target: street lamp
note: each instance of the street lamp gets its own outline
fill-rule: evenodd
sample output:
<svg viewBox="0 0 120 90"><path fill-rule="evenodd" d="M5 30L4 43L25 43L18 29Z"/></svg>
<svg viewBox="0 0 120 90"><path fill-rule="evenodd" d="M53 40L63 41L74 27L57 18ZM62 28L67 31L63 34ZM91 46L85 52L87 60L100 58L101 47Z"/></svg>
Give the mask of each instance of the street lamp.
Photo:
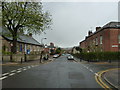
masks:
<svg viewBox="0 0 120 90"><path fill-rule="evenodd" d="M26 63L27 59L26 55L27 51L26 40L21 40L24 41L24 60Z"/></svg>
<svg viewBox="0 0 120 90"><path fill-rule="evenodd" d="M41 43L44 47L43 40L46 39L48 38L43 38L41 39Z"/></svg>

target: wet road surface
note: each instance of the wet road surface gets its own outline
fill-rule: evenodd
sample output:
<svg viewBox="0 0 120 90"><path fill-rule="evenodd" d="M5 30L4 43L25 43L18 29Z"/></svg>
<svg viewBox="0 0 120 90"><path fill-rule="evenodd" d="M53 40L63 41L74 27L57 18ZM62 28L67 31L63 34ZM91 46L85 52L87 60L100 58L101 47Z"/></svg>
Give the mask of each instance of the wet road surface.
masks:
<svg viewBox="0 0 120 90"><path fill-rule="evenodd" d="M113 68L117 66L109 66L111 67L105 66L88 64L88 63L86 64L78 62L66 60L68 59L64 56L61 56L52 62L45 64L39 65L35 65L30 67L28 66L20 71L21 72L16 71L12 76L12 74L10 75L6 78L2 80L2 84L3 88L103 88L96 82L95 77L95 73L102 70L109 68ZM18 69L17 67L16 69ZM15 70L15 67L14 68Z"/></svg>

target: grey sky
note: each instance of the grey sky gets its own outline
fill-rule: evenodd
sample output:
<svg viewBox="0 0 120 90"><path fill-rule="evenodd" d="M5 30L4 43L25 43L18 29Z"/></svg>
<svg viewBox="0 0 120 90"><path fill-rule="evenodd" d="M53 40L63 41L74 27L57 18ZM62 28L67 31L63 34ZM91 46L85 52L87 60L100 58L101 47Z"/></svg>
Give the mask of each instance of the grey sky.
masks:
<svg viewBox="0 0 120 90"><path fill-rule="evenodd" d="M118 3L116 2L44 2L44 4L43 2L44 10L48 10L51 13L53 20L52 30L45 30L46 34L42 33L44 34L34 36L34 38L41 42L41 38L47 37L47 40L43 40L44 44L48 44L51 42L52 42L56 45L62 47L70 47L78 45L80 41L84 40L85 36L86 36L88 31L90 30L95 31L95 27L98 26L102 26L111 21L118 21Z"/></svg>

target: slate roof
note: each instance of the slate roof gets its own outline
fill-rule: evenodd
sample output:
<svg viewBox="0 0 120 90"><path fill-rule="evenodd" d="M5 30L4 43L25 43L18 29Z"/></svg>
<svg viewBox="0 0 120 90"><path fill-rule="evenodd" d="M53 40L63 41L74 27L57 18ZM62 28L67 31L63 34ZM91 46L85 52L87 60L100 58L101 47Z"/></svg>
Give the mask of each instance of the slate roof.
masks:
<svg viewBox="0 0 120 90"><path fill-rule="evenodd" d="M113 28L120 29L120 22L109 22L109 23L100 28L98 31L96 31L90 35L85 38L87 38L103 30L109 28Z"/></svg>
<svg viewBox="0 0 120 90"><path fill-rule="evenodd" d="M103 26L102 28L120 28L120 22L109 22L109 23Z"/></svg>
<svg viewBox="0 0 120 90"><path fill-rule="evenodd" d="M17 39L18 42L27 43L28 44L41 45L39 42L32 37L28 36L30 35L20 34ZM1 32L0 35L1 35L6 39L12 41L12 38L10 34L9 30L5 29L7 28L0 27L0 32L2 31L2 35Z"/></svg>

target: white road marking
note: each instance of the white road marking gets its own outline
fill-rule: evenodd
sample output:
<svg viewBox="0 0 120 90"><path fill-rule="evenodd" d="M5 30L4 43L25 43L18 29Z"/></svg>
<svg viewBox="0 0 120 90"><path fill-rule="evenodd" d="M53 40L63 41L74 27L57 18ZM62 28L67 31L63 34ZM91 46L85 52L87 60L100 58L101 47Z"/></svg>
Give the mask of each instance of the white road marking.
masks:
<svg viewBox="0 0 120 90"><path fill-rule="evenodd" d="M15 72L17 70L13 70L10 72Z"/></svg>
<svg viewBox="0 0 120 90"><path fill-rule="evenodd" d="M90 69L91 73L92 72L94 71Z"/></svg>
<svg viewBox="0 0 120 90"><path fill-rule="evenodd" d="M28 68L31 68L29 65Z"/></svg>
<svg viewBox="0 0 120 90"><path fill-rule="evenodd" d="M13 73L9 74L9 76L11 76L15 74L16 73Z"/></svg>
<svg viewBox="0 0 120 90"><path fill-rule="evenodd" d="M1 75L3 76L8 75L10 73L5 73L3 74Z"/></svg>
<svg viewBox="0 0 120 90"><path fill-rule="evenodd" d="M27 67L22 67L25 68Z"/></svg>
<svg viewBox="0 0 120 90"><path fill-rule="evenodd" d="M1 77L0 80L2 80L8 77L9 76L3 76L5 77Z"/></svg>
<svg viewBox="0 0 120 90"><path fill-rule="evenodd" d="M17 73L20 73L22 71L17 71Z"/></svg>
<svg viewBox="0 0 120 90"><path fill-rule="evenodd" d="M16 70L21 70L23 68L20 68Z"/></svg>
<svg viewBox="0 0 120 90"><path fill-rule="evenodd" d="M96 73L95 74L96 76L100 76Z"/></svg>
<svg viewBox="0 0 120 90"><path fill-rule="evenodd" d="M22 70L26 70L28 69L24 69Z"/></svg>

